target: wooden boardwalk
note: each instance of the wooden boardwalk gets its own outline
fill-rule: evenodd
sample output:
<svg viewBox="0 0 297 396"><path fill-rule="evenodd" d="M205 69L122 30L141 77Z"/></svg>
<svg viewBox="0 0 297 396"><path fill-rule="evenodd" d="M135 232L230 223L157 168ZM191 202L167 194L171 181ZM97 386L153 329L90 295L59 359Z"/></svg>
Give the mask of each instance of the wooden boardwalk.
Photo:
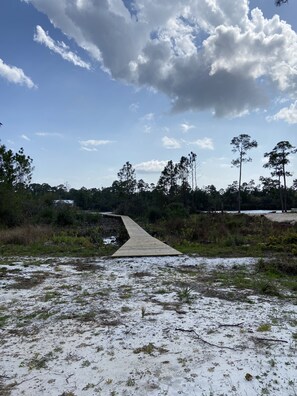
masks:
<svg viewBox="0 0 297 396"><path fill-rule="evenodd" d="M144 230L128 216L116 216L121 218L130 238L127 242L116 251L111 257L135 257L158 256L175 256L183 254L169 246L164 243L153 237ZM115 216L117 215L107 214L110 216Z"/></svg>

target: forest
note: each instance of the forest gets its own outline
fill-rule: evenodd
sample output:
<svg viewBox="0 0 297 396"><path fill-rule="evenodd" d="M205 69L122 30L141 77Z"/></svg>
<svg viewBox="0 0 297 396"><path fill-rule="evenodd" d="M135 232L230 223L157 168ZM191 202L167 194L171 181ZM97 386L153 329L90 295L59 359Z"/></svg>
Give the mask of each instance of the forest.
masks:
<svg viewBox="0 0 297 396"><path fill-rule="evenodd" d="M207 212L217 212L251 210L279 210L286 211L297 206L297 179L293 179L288 188L287 178L293 176L286 168L297 149L287 141L279 142L271 152L263 154L268 160L263 166L271 170L271 177L261 176L258 181L252 180L242 183L241 176L243 164L252 160L248 155L250 150L257 146L257 142L248 136L243 134L233 138L231 142L232 150L235 156L231 164L239 169L239 178L224 189L217 190L214 185L198 186L197 177L199 170L199 162L196 154L192 152L180 158L179 162L168 161L161 174L156 184L148 184L142 179L137 180L135 170L128 160L119 171L116 179L110 187L88 189L84 187L79 189L69 188L65 185L51 186L46 183L31 183L32 175L34 170L32 158L26 155L22 147L16 154L1 143L0 148L0 223L2 227L12 227L26 223L49 224L71 224L72 220L71 208L68 201L77 209L85 211L110 212L129 215L135 218L141 218L153 223L161 218L168 218L176 216L186 216L194 213Z"/></svg>

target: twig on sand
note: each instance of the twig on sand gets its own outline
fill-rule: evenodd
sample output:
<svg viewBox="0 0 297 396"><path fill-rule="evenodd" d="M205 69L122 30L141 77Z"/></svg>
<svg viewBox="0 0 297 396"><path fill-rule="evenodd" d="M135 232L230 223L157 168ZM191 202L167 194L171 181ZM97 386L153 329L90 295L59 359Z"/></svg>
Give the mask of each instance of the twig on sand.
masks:
<svg viewBox="0 0 297 396"><path fill-rule="evenodd" d="M288 341L280 339L268 338L257 337L253 337L251 338L255 341L261 341L276 342L288 343Z"/></svg>
<svg viewBox="0 0 297 396"><path fill-rule="evenodd" d="M239 322L241 323L231 324L219 324L219 327L236 327L241 326L245 323L243 322Z"/></svg>
<svg viewBox="0 0 297 396"><path fill-rule="evenodd" d="M74 373L70 374L67 378L66 376L66 383L69 384L69 380L68 382L69 378L70 378L75 374Z"/></svg>
<svg viewBox="0 0 297 396"><path fill-rule="evenodd" d="M210 346L216 347L222 349L236 350L236 349L231 347L219 345L211 343L205 340L201 337L198 335L196 331L192 329L187 329L177 328L174 330L178 331L189 332L193 332L200 341Z"/></svg>

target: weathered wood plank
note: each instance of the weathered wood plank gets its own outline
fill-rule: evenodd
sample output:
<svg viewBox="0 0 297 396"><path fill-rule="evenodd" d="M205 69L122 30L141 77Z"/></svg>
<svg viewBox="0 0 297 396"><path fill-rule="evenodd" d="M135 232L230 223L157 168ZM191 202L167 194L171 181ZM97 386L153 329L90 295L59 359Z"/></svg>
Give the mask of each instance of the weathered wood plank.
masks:
<svg viewBox="0 0 297 396"><path fill-rule="evenodd" d="M172 256L181 255L182 253L153 237L149 234L136 223L128 216L120 216L127 231L130 239L111 256L113 257L135 257L158 256Z"/></svg>

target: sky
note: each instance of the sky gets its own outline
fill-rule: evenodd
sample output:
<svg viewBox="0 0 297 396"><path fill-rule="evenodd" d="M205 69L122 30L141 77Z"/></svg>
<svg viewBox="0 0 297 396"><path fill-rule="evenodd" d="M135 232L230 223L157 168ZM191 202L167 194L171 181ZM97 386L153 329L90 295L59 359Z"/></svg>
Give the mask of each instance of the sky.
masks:
<svg viewBox="0 0 297 396"><path fill-rule="evenodd" d="M168 160L175 162L192 151L197 154L198 170L198 188L212 184L218 188L225 188L238 178L238 169L231 166L231 162L235 157L230 144L232 137L247 134L258 142L258 146L249 152L253 162L245 164L243 170L243 183L254 179L258 185L260 176L269 176L269 170L263 168L265 152L270 152L279 141L286 140L297 147L297 2L293 0L277 8L272 0L13 0L0 0L0 120L3 125L0 130L1 143L16 152L21 146L33 160L34 169L32 183L49 183L53 186L64 184L71 188L98 188L111 186L124 162L129 161L136 170L137 179L143 179L148 183L156 183ZM288 168L297 178L297 159L295 154Z"/></svg>

